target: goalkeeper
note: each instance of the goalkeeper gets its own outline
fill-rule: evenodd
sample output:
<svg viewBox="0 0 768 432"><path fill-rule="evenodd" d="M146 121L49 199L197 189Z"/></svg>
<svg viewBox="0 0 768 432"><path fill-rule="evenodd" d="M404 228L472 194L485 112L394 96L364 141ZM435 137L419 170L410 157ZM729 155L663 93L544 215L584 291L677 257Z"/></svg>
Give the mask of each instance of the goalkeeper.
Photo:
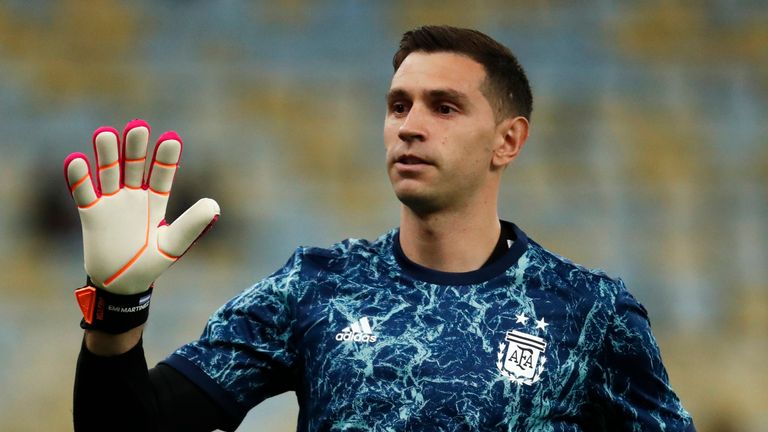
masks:
<svg viewBox="0 0 768 432"><path fill-rule="evenodd" d="M214 200L202 199L169 225L163 217L183 145L176 133L161 134L152 157L146 157L151 127L140 119L130 122L122 133L106 127L94 132L95 167L84 154L73 154L65 162L65 175L82 222L87 284L75 291L85 332L77 369L74 396L74 419L76 431L184 431L235 430L251 407L276 394L295 390L299 406L298 431L624 431L693 431L693 422L670 385L646 312L620 280L577 265L544 249L514 224L498 218L497 207L501 175L522 150L529 133L532 99L527 77L510 50L478 31L444 26L426 26L405 33L393 60L395 70L387 97L384 137L387 173L401 208L399 227L372 241L349 239L328 248L298 248L282 268L229 301L210 318L200 338L180 348L149 370L141 346L155 279L174 262L216 221L220 211Z"/></svg>

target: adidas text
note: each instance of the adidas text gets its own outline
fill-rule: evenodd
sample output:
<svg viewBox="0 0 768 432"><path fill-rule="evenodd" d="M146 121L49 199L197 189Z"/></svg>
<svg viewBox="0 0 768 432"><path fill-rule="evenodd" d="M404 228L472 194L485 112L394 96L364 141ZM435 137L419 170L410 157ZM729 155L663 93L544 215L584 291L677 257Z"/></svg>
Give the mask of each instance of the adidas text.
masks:
<svg viewBox="0 0 768 432"><path fill-rule="evenodd" d="M372 343L377 340L377 336L372 331L369 321L367 317L364 317L350 324L350 326L346 327L334 337L338 341L348 341L357 342Z"/></svg>
<svg viewBox="0 0 768 432"><path fill-rule="evenodd" d="M363 342L372 343L376 341L378 336L360 333L352 334L354 333L338 333L335 338L338 341L346 341Z"/></svg>

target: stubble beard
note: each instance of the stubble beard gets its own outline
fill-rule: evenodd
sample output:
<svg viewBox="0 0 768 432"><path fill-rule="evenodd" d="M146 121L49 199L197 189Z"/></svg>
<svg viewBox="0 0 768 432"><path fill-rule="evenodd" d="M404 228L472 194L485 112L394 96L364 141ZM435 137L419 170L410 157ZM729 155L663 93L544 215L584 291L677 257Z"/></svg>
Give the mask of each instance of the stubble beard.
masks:
<svg viewBox="0 0 768 432"><path fill-rule="evenodd" d="M415 191L411 190L399 191L395 188L395 194L402 205L415 214L421 217L424 217L438 213L446 208L447 204L443 198L435 191Z"/></svg>

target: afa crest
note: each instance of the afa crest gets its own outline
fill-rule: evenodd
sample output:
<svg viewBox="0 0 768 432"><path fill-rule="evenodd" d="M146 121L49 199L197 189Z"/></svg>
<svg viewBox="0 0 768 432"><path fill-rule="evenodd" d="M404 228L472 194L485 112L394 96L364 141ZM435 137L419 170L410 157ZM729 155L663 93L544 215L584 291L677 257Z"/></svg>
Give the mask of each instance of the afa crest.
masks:
<svg viewBox="0 0 768 432"><path fill-rule="evenodd" d="M511 381L521 384L531 385L539 380L547 359L544 355L547 344L544 339L515 330L506 332L505 341L500 344L498 354L497 367L503 376L507 377Z"/></svg>

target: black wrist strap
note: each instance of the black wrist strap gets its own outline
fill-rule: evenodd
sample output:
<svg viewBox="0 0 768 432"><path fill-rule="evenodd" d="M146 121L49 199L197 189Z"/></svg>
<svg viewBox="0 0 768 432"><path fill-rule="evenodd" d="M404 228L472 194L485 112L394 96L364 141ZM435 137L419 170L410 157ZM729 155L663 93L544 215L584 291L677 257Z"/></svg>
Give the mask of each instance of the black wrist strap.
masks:
<svg viewBox="0 0 768 432"><path fill-rule="evenodd" d="M112 334L120 334L144 324L148 320L150 301L153 288L151 285L148 290L140 293L128 295L119 295L94 286L93 286L89 277L85 286L74 291L77 300L83 314L83 318L80 324L81 328L103 331Z"/></svg>

